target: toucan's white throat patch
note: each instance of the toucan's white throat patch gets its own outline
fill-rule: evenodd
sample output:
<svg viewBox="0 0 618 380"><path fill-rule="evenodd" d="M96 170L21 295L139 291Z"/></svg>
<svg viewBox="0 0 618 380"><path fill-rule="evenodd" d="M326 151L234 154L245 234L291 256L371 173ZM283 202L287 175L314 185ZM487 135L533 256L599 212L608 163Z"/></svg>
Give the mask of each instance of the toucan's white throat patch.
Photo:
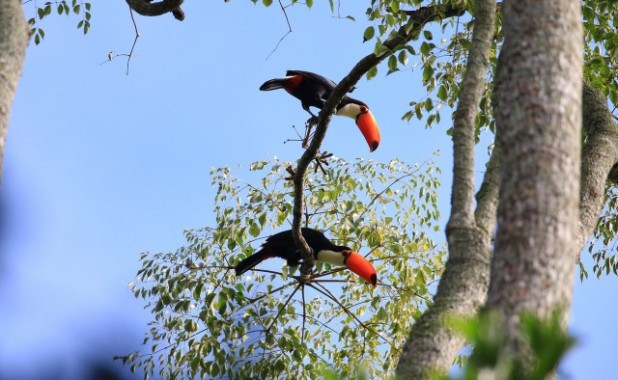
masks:
<svg viewBox="0 0 618 380"><path fill-rule="evenodd" d="M337 252L329 250L322 250L318 252L318 259L319 261L329 263L335 265L344 265L344 256L341 252Z"/></svg>
<svg viewBox="0 0 618 380"><path fill-rule="evenodd" d="M361 106L357 104L351 103L349 103L339 109L336 114L339 116L345 116L349 117L356 120L357 116L361 113Z"/></svg>

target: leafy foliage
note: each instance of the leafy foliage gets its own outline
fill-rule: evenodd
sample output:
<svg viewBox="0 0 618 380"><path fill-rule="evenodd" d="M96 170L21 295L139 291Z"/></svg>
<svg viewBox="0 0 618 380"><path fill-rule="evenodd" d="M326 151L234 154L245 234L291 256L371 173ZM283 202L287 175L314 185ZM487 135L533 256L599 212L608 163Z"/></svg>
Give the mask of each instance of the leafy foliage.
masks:
<svg viewBox="0 0 618 380"><path fill-rule="evenodd" d="M585 44L584 56L585 60L584 79L605 94L614 106L618 105L618 4L611 0L604 0L600 1L584 1L582 8Z"/></svg>
<svg viewBox="0 0 618 380"><path fill-rule="evenodd" d="M413 320L428 303L430 287L442 271L444 253L426 231L439 231L437 205L438 171L431 163L412 167L396 160L386 164L363 160L351 163L335 158L328 173L315 172L307 179L305 220L309 227L325 229L329 237L368 256L378 271L379 284L375 291L348 271L319 263L313 281L303 284L298 281L298 268L281 268L283 261L272 259L262 264L250 276L236 277L231 269L234 264L253 253L262 236L290 227L293 185L285 179L285 164L277 160L256 162L250 165L251 174L259 178L254 185L236 178L228 167L212 170L212 183L218 190L215 199L216 226L186 232L187 245L173 252L142 255L137 281L133 286L134 295L145 300L154 317L150 332L143 342L150 345L150 353L125 355L121 360L152 374L156 367L165 378L183 378L196 376L242 378L311 378L334 371L339 378L351 378L360 373L359 364L373 377L392 372L400 355L399 348L405 339ZM261 269L270 265L275 269Z"/></svg>
<svg viewBox="0 0 618 380"><path fill-rule="evenodd" d="M466 4L469 14L461 17L443 19L431 24L408 45L391 55L387 61L388 75L401 70L411 62L412 70L422 70L422 84L426 90L422 98L409 101L410 109L403 114L402 119L408 121L415 117L419 120L424 120L428 128L441 121L440 110L444 107L454 108L459 94L459 85L464 71L472 33L473 23L470 16L473 12L470 4ZM379 24L367 27L364 33L365 40L375 39L376 53L383 49L383 40L393 35L408 19L408 12L422 5L426 7L439 6L440 2L402 1L381 1L372 1L372 7L367 10L369 19ZM477 136L484 127L494 130L494 122L491 113L491 93L489 85L482 101L477 120ZM496 38L490 58L495 67L500 38ZM378 67L368 73L370 79L377 75ZM500 31L500 21L496 25L498 36ZM487 83L491 83L491 76Z"/></svg>
<svg viewBox="0 0 618 380"><path fill-rule="evenodd" d="M30 34L37 46L44 38L45 34L43 29L38 27L38 23L52 14L54 9L58 15L67 15L74 14L82 17L77 25L77 29L82 29L83 33L86 35L90 27L91 11L91 2L83 2L76 0L61 0L59 1L48 1L41 7L34 5L35 16L29 18L28 23L30 27Z"/></svg>
<svg viewBox="0 0 618 380"><path fill-rule="evenodd" d="M616 255L618 252L618 189L614 184L607 188L606 192L607 198L605 207L596 227L593 236L589 240L587 250L591 255L595 263L592 269L597 277L610 274L618 275L618 262ZM586 278L588 274L584 266L580 262L580 279Z"/></svg>
<svg viewBox="0 0 618 380"><path fill-rule="evenodd" d="M575 343L575 339L565 333L561 325L561 313L555 312L550 319L545 320L531 314L522 314L521 319L522 336L529 349L532 356L530 364L516 361L506 347L506 333L499 315L494 312L480 314L478 319L460 320L455 320L453 324L468 340L474 348L463 374L463 378L468 379L490 378L495 379L517 379L544 380L556 370L561 359Z"/></svg>

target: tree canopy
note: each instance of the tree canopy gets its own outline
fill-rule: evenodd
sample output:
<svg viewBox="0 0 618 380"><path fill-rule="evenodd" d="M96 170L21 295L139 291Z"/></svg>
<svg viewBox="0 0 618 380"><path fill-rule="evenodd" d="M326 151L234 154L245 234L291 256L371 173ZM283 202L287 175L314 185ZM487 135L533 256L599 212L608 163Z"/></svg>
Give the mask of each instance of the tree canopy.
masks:
<svg viewBox="0 0 618 380"><path fill-rule="evenodd" d="M579 26L562 33L556 25L535 26L535 6L487 1L371 1L367 4L366 25L362 38L374 46L360 61L341 62L350 72L340 81L318 116L315 134L297 162L255 161L244 180L227 167L212 170L212 185L218 189L214 202L217 225L186 231L186 245L172 252L144 253L132 290L136 297L144 299L154 318L143 344L148 348L119 358L133 368L170 377L316 377L409 376L448 371L468 338L481 348L488 343L479 337L484 327L467 327L467 338L447 318L476 316L490 293L488 306L504 310L495 288L510 288L495 277L514 273L504 252L526 240L543 241L554 231L570 231L574 240L563 240L565 255L557 258L568 267L555 278L569 277L582 251L590 252L596 263L591 269L598 276L618 272L615 251L617 226L618 136L615 111L618 100L617 8L614 1L560 1L564 8L539 8L537 13ZM378 81L382 75L397 75L409 66L414 56L423 80L410 96L408 109L401 111L402 120L418 120L429 128L451 114L454 161L450 216L444 243L438 221L436 172L447 171L429 161L417 166L394 160L385 164L365 159L347 161L321 153L321 144L336 106L363 76ZM291 226L306 258L310 253L300 233L300 226L318 227L339 243L355 247L377 266L379 285L373 290L345 271L322 264L293 268L264 265L249 275L235 277L232 266L255 251L266 236ZM571 212L562 224L543 218L534 237L507 214L528 199L541 199L531 189L553 189L558 182L563 191L551 199L572 196L556 209ZM528 121L538 107L546 133L548 173L561 180L536 180L523 189L516 187L533 175L519 173L524 158L531 158L530 169L537 165L538 140L523 145L524 137L537 134ZM40 43L45 33L38 23L53 12L80 15L79 28L88 32L91 4L63 1L40 6L29 22L34 43ZM130 7L140 15L157 16L172 12L177 20L183 20L182 1L129 0ZM475 185L475 146L483 132L497 132L497 138L479 185ZM519 74L525 65L517 60L526 55L545 58L529 76L540 74L539 91L530 90L524 98ZM552 333L563 328L568 318L560 316L543 331L523 316L523 327L532 337L551 335L566 350L571 340ZM573 53L581 49L551 40L541 50L537 30L575 42L583 33L583 67L560 64L580 61ZM560 298L533 308L537 317L546 318L559 308L568 316L569 298ZM569 106L552 108L557 97L545 97L547 89L569 89L558 97ZM517 256L517 263L544 260L545 247L535 256ZM570 180L566 181L550 158L561 157ZM312 7L313 2L280 4L283 16L290 5ZM569 294L571 284L562 279L556 287ZM558 358L541 365L546 373L554 369ZM544 349L532 338L532 350L536 356ZM513 116L522 116L521 130L514 128ZM557 69L563 74L571 81L558 82ZM338 3L330 0L331 13L337 14ZM536 32L515 34L518 27ZM476 363L481 349L473 353L471 362ZM508 316L520 312L521 301ZM261 1L264 6L277 6L273 1ZM557 115L565 118L565 123L555 123ZM508 347L510 337L497 343ZM580 264L582 278L589 270Z"/></svg>

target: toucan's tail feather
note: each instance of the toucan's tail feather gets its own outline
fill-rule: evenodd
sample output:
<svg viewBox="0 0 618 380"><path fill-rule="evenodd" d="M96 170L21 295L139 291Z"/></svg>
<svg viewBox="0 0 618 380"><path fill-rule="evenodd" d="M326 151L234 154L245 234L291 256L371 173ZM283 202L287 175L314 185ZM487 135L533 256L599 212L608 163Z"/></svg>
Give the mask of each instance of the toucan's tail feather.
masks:
<svg viewBox="0 0 618 380"><path fill-rule="evenodd" d="M238 276L253 268L254 267L264 260L274 256L266 250L262 249L254 254L246 258L239 263L235 267L236 275Z"/></svg>
<svg viewBox="0 0 618 380"><path fill-rule="evenodd" d="M287 77L283 78L277 78L269 80L262 84L259 89L262 91L269 91L284 88L286 85L290 77Z"/></svg>

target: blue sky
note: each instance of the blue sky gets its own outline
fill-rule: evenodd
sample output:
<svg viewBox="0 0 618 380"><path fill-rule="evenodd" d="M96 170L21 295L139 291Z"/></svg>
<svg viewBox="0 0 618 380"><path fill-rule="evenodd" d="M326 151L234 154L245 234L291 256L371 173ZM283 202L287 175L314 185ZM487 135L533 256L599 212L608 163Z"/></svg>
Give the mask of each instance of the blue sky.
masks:
<svg viewBox="0 0 618 380"><path fill-rule="evenodd" d="M94 2L92 28L85 38L75 27L79 19L53 16L41 25L47 33L43 44L30 47L12 111L0 196L4 211L0 244L0 325L4 326L0 346L0 379L33 378L56 373L61 378L79 378L83 360L103 360L139 348L150 317L127 288L139 267L139 252L171 251L183 245L183 229L212 225L214 188L210 185L209 171L211 167L246 165L254 160L276 157L295 161L302 152L297 144L283 142L295 136L292 125L301 126L307 118L298 101L283 92L264 93L257 90L262 81L285 74L286 68L315 71L338 81L357 61L372 50L372 44L362 44L362 34L366 25L363 6L351 1L341 3L341 16L353 15L357 22L330 16L328 5L317 4L310 11L302 6L287 8L293 30L267 60L266 58L288 28L279 7L254 6L248 1L186 2L187 20L179 23L170 16L154 18L136 17L140 34L128 77L124 57L103 64L109 52L127 53L134 39L133 28L125 2ZM442 214L448 216L451 161L450 138L444 134L450 118L443 112L443 124L428 131L419 121L401 122L409 101L425 97L413 56L408 69L386 78L384 67L373 81L361 81L353 95L369 104L382 129L382 145L372 154L351 119L334 118L323 148L345 158L367 157L382 161L398 158L410 163L434 159L433 152L441 151L436 161L443 167ZM608 301L618 290L618 281L615 277L576 282L571 329L581 340L562 368L572 379L608 378L618 372L618 362L612 359L617 334L612 316L618 312L617 303ZM486 156L485 147L478 147L478 173L480 177Z"/></svg>

